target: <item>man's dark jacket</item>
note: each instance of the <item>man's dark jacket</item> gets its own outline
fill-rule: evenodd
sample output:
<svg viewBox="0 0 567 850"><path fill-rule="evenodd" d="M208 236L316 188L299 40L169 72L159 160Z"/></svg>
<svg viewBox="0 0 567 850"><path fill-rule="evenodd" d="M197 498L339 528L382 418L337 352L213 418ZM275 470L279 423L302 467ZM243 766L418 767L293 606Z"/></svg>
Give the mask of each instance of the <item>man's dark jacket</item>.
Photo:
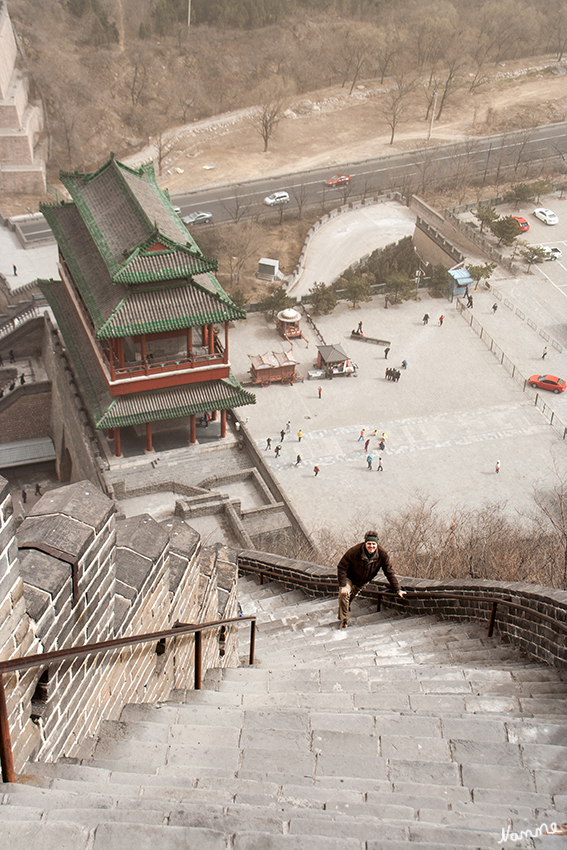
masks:
<svg viewBox="0 0 567 850"><path fill-rule="evenodd" d="M364 543L360 543L347 550L340 560L337 569L339 587L345 587L347 577L355 586L360 587L375 578L378 572L382 569L390 585L396 592L400 590L400 585L390 563L388 553L379 545L371 557L367 551Z"/></svg>

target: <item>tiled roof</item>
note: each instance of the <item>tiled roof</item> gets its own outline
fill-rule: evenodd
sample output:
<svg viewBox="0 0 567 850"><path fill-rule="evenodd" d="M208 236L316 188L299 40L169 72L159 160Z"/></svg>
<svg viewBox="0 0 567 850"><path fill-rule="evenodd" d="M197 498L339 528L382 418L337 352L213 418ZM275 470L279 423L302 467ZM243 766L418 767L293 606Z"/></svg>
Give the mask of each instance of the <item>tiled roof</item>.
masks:
<svg viewBox="0 0 567 850"><path fill-rule="evenodd" d="M221 301L199 286L192 284L140 292L132 292L117 308L104 325L97 329L97 336L101 338L120 337L139 334L181 329L244 318L246 313L237 307L226 297Z"/></svg>
<svg viewBox="0 0 567 850"><path fill-rule="evenodd" d="M95 328L101 326L127 296L128 288L122 283L113 283L103 259L74 204L42 206L41 209L54 234L63 256Z"/></svg>
<svg viewBox="0 0 567 850"><path fill-rule="evenodd" d="M94 359L92 350L79 318L67 296L64 285L61 281L38 280L39 286L53 312L79 380L94 420L100 417L111 401L111 396L104 377Z"/></svg>
<svg viewBox="0 0 567 850"><path fill-rule="evenodd" d="M174 210L168 196L158 188L152 163L133 170L112 158L93 174L61 173L61 179L79 210L94 241L103 257L111 275L115 274L135 248L145 242L156 229L176 243L184 244L188 242L188 232Z"/></svg>
<svg viewBox="0 0 567 850"><path fill-rule="evenodd" d="M150 284L159 281L170 281L217 270L218 265L217 261L204 257L200 251L173 242L158 232L153 232L145 244L136 249L117 272L112 276L113 282L121 282L129 284Z"/></svg>
<svg viewBox="0 0 567 850"><path fill-rule="evenodd" d="M55 235L57 242L94 327L96 335L104 338L181 329L209 323L246 318L246 312L233 303L212 273L217 267L216 261L205 257L174 211L168 196L159 190L152 168L130 169L112 159L94 175L63 174L62 179L74 199L71 203L42 206L42 210Z"/></svg>
<svg viewBox="0 0 567 850"><path fill-rule="evenodd" d="M187 416L191 414L201 414L215 409L220 410L256 403L255 395L243 389L231 373L229 379L190 384L183 386L135 394L129 394L115 398L96 424L99 429L118 428L155 421L166 420Z"/></svg>

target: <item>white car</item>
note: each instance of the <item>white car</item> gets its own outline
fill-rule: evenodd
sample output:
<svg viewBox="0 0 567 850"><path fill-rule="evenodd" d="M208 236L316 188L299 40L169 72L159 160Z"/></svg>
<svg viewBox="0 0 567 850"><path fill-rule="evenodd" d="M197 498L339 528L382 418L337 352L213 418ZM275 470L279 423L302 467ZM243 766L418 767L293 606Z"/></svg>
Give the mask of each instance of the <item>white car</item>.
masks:
<svg viewBox="0 0 567 850"><path fill-rule="evenodd" d="M289 194L285 191L279 191L273 193L265 198L264 203L269 206L280 205L289 203L290 198Z"/></svg>
<svg viewBox="0 0 567 850"><path fill-rule="evenodd" d="M213 214L209 212L198 211L185 216L182 219L183 223L187 225L205 223L212 223Z"/></svg>
<svg viewBox="0 0 567 850"><path fill-rule="evenodd" d="M559 248L555 247L545 246L541 246L541 250L545 253L544 260L549 261L562 259L562 252Z"/></svg>
<svg viewBox="0 0 567 850"><path fill-rule="evenodd" d="M538 208L533 211L534 215L540 220L548 225L553 225L557 224L559 220L557 215L552 211L548 209L544 208Z"/></svg>

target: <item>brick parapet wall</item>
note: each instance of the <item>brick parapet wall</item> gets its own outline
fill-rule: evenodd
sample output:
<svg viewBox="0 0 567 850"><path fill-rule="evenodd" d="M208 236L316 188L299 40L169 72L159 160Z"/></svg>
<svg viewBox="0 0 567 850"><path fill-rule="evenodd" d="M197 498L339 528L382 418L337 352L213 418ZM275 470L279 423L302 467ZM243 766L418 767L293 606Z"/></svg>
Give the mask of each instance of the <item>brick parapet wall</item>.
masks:
<svg viewBox="0 0 567 850"><path fill-rule="evenodd" d="M155 549L150 569L134 588L131 606L117 631L114 622L116 534L115 529L115 505L97 492L97 505L93 501L92 534L78 534L76 538L84 551L78 560L79 602L72 606L72 566L36 549L22 550L27 560L25 585L21 577L8 483L0 478L0 635L5 635L0 650L1 659L95 641L111 638L169 629L177 622L204 622L219 619L219 603L226 616L233 616L237 609L235 569L218 569L215 556L208 559L202 572L199 565L201 546L195 531L180 533L179 525L173 528L175 545L180 544L173 583L170 568L170 538L167 532ZM163 654L155 641L49 666L49 676L40 693L35 689L46 667L4 676L16 768L20 771L28 759L54 760L64 755L71 756L84 750L86 740L94 736L102 720L118 718L124 705L130 702L152 702L168 698L173 688L192 689L194 680L194 637L190 635L167 640ZM236 633L229 631L221 645L217 629L203 636L203 669L238 663ZM29 532L45 528L52 508L60 524L68 516L73 517L74 492L66 499L43 510L39 501ZM84 497L89 495L89 483L72 485ZM37 614L37 620L30 619L28 612L30 605ZM85 520L74 518L74 522L85 524Z"/></svg>
<svg viewBox="0 0 567 850"><path fill-rule="evenodd" d="M451 599L401 599L395 596L383 598L383 603L405 614L435 614L447 618L487 623L492 609L490 598L525 606L534 612L533 619L529 613L503 604L498 606L495 623L495 633L520 648L531 658L561 668L567 668L567 641L565 633L536 617L537 612L567 626L567 592L525 583L503 582L484 580L460 580L436 581L399 577L403 588L408 591L423 591L451 593L471 597L463 601ZM336 573L323 566L247 549L238 553L239 571L258 572L263 567L288 587L302 586L308 593L328 595L337 591ZM377 590L388 591L389 587L386 582L371 582L360 595L372 596ZM321 590L320 579L326 579L335 585L327 591ZM305 578L313 580L304 585L297 581Z"/></svg>

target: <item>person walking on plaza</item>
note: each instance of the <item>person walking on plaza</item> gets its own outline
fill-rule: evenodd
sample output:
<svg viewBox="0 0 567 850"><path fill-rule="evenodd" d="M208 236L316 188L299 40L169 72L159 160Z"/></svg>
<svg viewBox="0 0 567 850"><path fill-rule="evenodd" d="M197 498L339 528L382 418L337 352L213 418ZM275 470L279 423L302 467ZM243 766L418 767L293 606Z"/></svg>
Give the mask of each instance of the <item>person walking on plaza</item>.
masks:
<svg viewBox="0 0 567 850"><path fill-rule="evenodd" d="M497 459L495 469L495 473L498 474L500 470L500 461L498 460Z"/></svg>
<svg viewBox="0 0 567 850"><path fill-rule="evenodd" d="M296 467L301 464L302 461L301 456L299 453L297 456L295 465Z"/></svg>
<svg viewBox="0 0 567 850"><path fill-rule="evenodd" d="M358 441L360 441L364 439L365 432L364 428L363 430L362 428L359 436Z"/></svg>
<svg viewBox="0 0 567 850"><path fill-rule="evenodd" d="M13 272L14 276L17 276L17 268L15 264L13 264Z"/></svg>
<svg viewBox="0 0 567 850"><path fill-rule="evenodd" d="M358 325L357 332L359 335L363 335L363 325L362 321L359 321Z"/></svg>
<svg viewBox="0 0 567 850"><path fill-rule="evenodd" d="M444 321L444 315L441 315L439 318L439 326L442 326Z"/></svg>
<svg viewBox="0 0 567 850"><path fill-rule="evenodd" d="M382 459L380 456L378 463L377 471L383 471Z"/></svg>
<svg viewBox="0 0 567 850"><path fill-rule="evenodd" d="M386 347L384 350L384 355L385 359L388 359L388 355L390 351L390 347Z"/></svg>
<svg viewBox="0 0 567 850"><path fill-rule="evenodd" d="M318 466L316 465L314 468L314 476L317 477L320 470Z"/></svg>
<svg viewBox="0 0 567 850"><path fill-rule="evenodd" d="M285 427L285 432L286 434L290 434L291 432L291 422L288 420Z"/></svg>
<svg viewBox="0 0 567 850"><path fill-rule="evenodd" d="M21 496L23 504L26 504L27 500L27 493L25 489L25 487L22 491Z"/></svg>
<svg viewBox="0 0 567 850"><path fill-rule="evenodd" d="M367 458L367 465L369 470L372 470L373 459L371 455L368 455Z"/></svg>
<svg viewBox="0 0 567 850"><path fill-rule="evenodd" d="M369 448L370 439L367 439L364 445L364 449L365 453L368 453L368 446Z"/></svg>
<svg viewBox="0 0 567 850"><path fill-rule="evenodd" d="M498 304L495 302L492 306L492 311L494 315L497 312L498 308Z"/></svg>
<svg viewBox="0 0 567 850"><path fill-rule="evenodd" d="M298 442L301 442L301 440L303 436L303 433L300 429L298 432Z"/></svg>
<svg viewBox="0 0 567 850"><path fill-rule="evenodd" d="M318 396L320 400L322 396L322 388L320 385L318 388Z"/></svg>
<svg viewBox="0 0 567 850"><path fill-rule="evenodd" d="M424 325L428 324L430 318L428 313L425 313L423 317L422 321Z"/></svg>
<svg viewBox="0 0 567 850"><path fill-rule="evenodd" d="M36 483L35 488L35 496L41 497L42 495L41 489L39 483Z"/></svg>
<svg viewBox="0 0 567 850"><path fill-rule="evenodd" d="M270 450L271 446L271 442L272 442L270 437L269 436L266 440L266 450Z"/></svg>
<svg viewBox="0 0 567 850"><path fill-rule="evenodd" d="M274 453L275 451L275 458L278 459L281 451L281 446L279 445L278 444L275 448Z"/></svg>
<svg viewBox="0 0 567 850"><path fill-rule="evenodd" d="M381 569L384 573L391 588L401 599L407 594L401 588L398 580L391 566L388 554L379 544L378 533L374 530L370 530L365 533L364 541L355 545L346 551L339 562L337 568L339 591L339 617L341 629L347 628L349 623L350 606L354 598L367 583L374 579Z"/></svg>
<svg viewBox="0 0 567 850"><path fill-rule="evenodd" d="M282 429L280 433L280 441L283 442L285 435L285 433L283 429Z"/></svg>
<svg viewBox="0 0 567 850"><path fill-rule="evenodd" d="M546 359L545 358L547 354L547 347L544 347L542 354L542 359Z"/></svg>

